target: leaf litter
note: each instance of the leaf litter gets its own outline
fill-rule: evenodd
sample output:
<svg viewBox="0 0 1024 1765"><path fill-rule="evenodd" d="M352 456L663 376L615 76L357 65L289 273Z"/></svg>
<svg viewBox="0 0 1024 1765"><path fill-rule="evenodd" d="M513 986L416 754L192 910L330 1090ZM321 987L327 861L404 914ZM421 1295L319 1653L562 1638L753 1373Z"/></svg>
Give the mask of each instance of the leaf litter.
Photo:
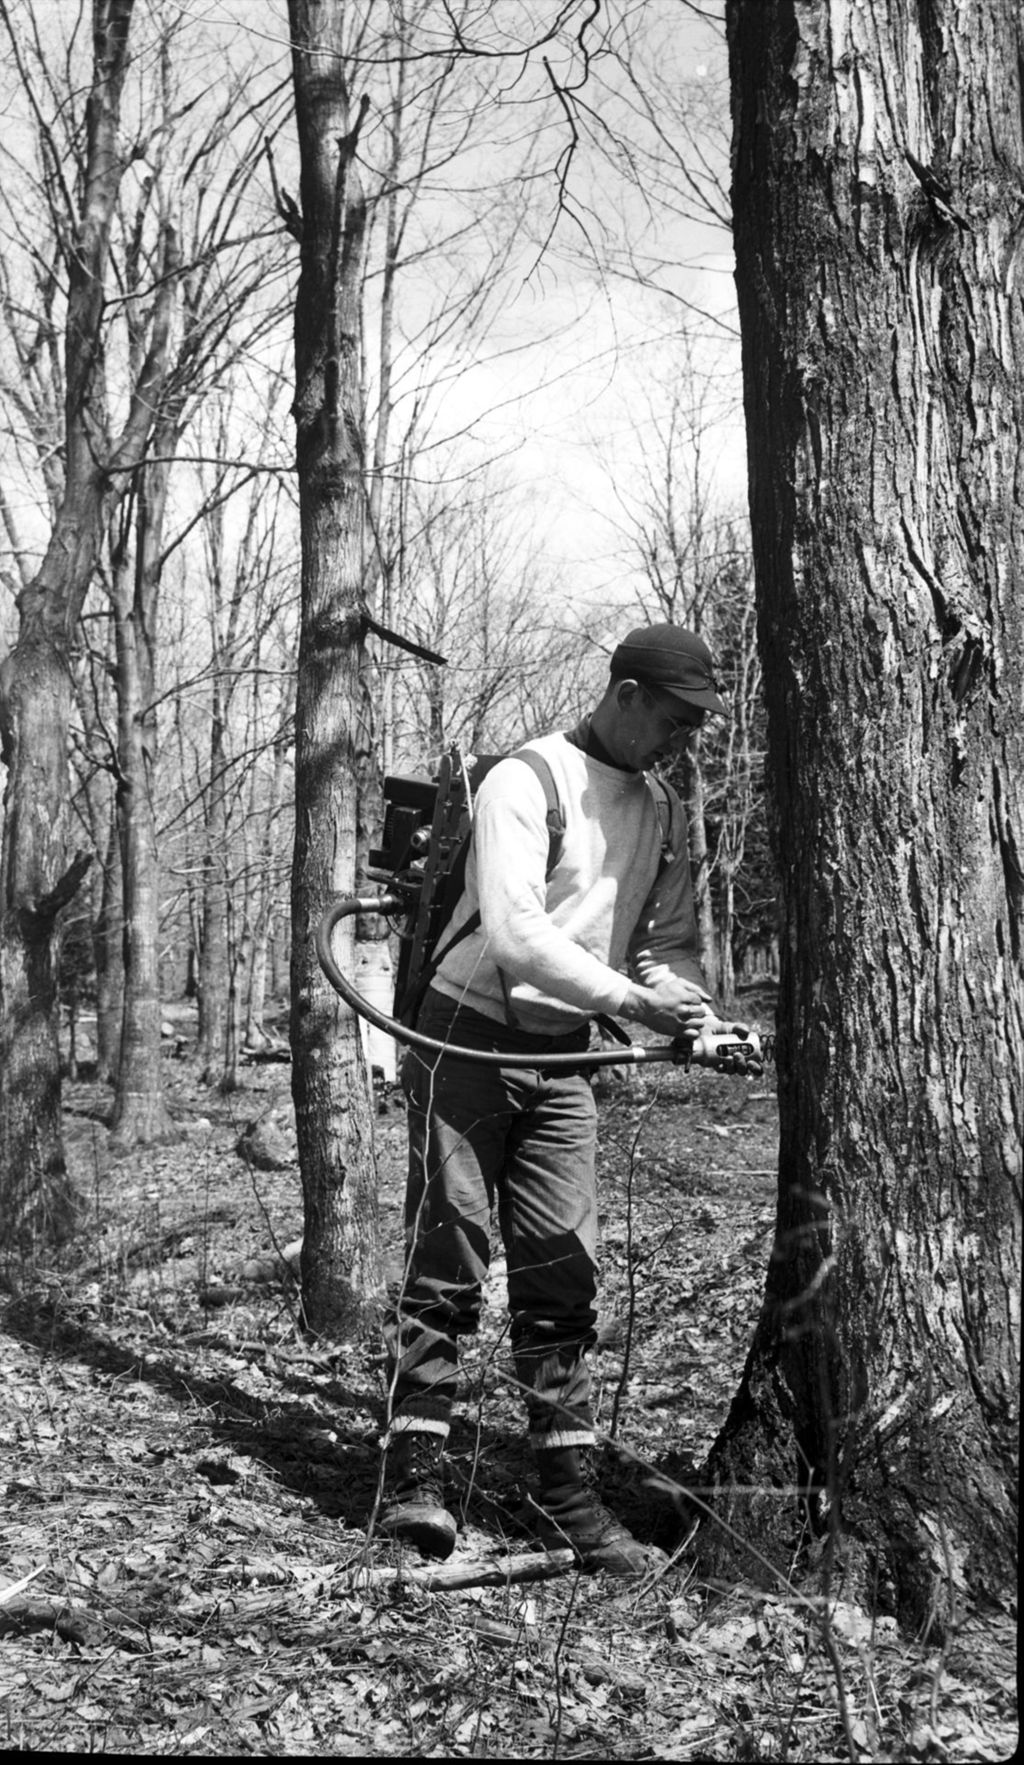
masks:
<svg viewBox="0 0 1024 1765"><path fill-rule="evenodd" d="M180 1112L199 1122L185 1143L113 1161L97 1124L104 1100L97 1087L69 1086L70 1157L89 1206L75 1269L23 1270L1 1314L0 1480L6 1517L0 1547L0 1736L7 1748L38 1752L285 1756L969 1761L1007 1758L1015 1750L1014 1635L1008 1618L973 1619L941 1660L855 1607L833 1612L828 1642L797 1601L697 1584L683 1562L658 1583L638 1588L598 1575L451 1588L420 1585L421 1560L366 1533L377 1493L377 1444L386 1400L380 1343L311 1346L298 1331L289 1249L302 1229L297 1168L256 1173L236 1155L240 1106L200 1091L185 1063L173 1063ZM649 1478L661 1462L700 1461L721 1425L740 1375L760 1300L774 1221L775 1101L770 1089L703 1073L601 1086L602 1326L593 1366L606 1481L623 1516L651 1536L668 1513ZM453 1496L462 1508L455 1564L520 1562L530 1552L522 1417L507 1358L502 1264L496 1247L483 1329L464 1356L462 1420L449 1441ZM384 1094L378 1120L382 1223L390 1273L400 1273L404 1122L400 1097ZM260 1108L285 1108L288 1081L262 1074L251 1084ZM846 1722L837 1697L836 1659L844 1676Z"/></svg>

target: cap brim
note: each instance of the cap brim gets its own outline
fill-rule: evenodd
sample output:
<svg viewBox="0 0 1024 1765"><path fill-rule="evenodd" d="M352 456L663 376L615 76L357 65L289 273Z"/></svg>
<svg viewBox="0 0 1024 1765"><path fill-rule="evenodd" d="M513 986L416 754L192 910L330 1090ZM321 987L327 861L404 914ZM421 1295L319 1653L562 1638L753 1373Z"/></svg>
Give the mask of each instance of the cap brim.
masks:
<svg viewBox="0 0 1024 1765"><path fill-rule="evenodd" d="M669 685L663 682L657 682L658 690L683 703L707 711L720 714L728 714L727 707L723 700L712 688L686 688Z"/></svg>

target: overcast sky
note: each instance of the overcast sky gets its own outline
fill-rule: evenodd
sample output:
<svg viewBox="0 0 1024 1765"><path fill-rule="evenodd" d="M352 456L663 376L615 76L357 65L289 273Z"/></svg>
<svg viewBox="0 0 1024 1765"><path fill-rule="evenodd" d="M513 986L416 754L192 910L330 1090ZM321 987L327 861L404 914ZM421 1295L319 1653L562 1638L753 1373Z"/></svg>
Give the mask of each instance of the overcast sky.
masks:
<svg viewBox="0 0 1024 1765"><path fill-rule="evenodd" d="M679 379L685 330L707 424L705 461L724 505L743 505L746 491L732 251L727 231L648 203L643 189L609 188L606 163L581 149L571 168L568 191L571 208L561 216L546 253L522 257L522 274L472 367L461 362L437 408L443 430L468 430L483 456L501 457L534 498L534 518L566 587L600 598L623 581L623 530L643 480L637 461ZM645 0L644 25L661 17L665 84L695 108L706 90L708 105L718 104L722 140L727 139L725 36L676 0ZM665 292L599 272L584 235L587 228L606 228L612 204L623 236L634 237L649 262L659 261L658 281Z"/></svg>

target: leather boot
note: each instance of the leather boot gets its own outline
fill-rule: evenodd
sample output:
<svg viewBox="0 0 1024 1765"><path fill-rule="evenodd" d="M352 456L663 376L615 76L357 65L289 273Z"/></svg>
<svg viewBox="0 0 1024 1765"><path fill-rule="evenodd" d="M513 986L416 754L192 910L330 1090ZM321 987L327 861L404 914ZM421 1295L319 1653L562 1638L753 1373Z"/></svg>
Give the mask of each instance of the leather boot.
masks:
<svg viewBox="0 0 1024 1765"><path fill-rule="evenodd" d="M425 1557L446 1559L454 1549L457 1533L456 1519L444 1506L443 1479L444 1438L434 1433L413 1431L396 1434L388 1444L385 1479L385 1504L379 1519L380 1529L393 1537L413 1543Z"/></svg>
<svg viewBox="0 0 1024 1765"><path fill-rule="evenodd" d="M665 1566L669 1560L659 1548L642 1545L603 1503L588 1484L591 1470L585 1451L575 1446L537 1450L536 1457L540 1482L539 1504L542 1513L536 1528L541 1541L548 1549L572 1548L583 1566L590 1569L602 1568L619 1577L638 1577Z"/></svg>

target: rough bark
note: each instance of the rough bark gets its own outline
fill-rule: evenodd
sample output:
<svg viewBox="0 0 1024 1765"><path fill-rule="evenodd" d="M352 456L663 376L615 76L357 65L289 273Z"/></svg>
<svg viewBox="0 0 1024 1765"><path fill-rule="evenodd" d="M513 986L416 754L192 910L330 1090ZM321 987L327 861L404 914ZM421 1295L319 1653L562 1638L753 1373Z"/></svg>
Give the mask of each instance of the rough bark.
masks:
<svg viewBox="0 0 1024 1765"><path fill-rule="evenodd" d="M1024 230L1019 6L1012 0L971 7L886 0L852 8L832 0L731 0L728 10L734 125L733 193L755 560L783 915L779 1033L780 1152L778 1228L763 1309L740 1392L706 1469L748 1571L791 1564L798 1528L856 1542L877 1598L917 1625L943 1621L959 1592L997 1594L1011 1585L1016 1436L1024 999L1020 831L1024 774L1024 506L1021 502L1024 322L1015 280ZM706 1527L707 1556L720 1562L726 1533Z"/></svg>
<svg viewBox="0 0 1024 1765"><path fill-rule="evenodd" d="M350 113L342 49L344 6L325 0L289 0L301 173L301 267L295 315L297 457L302 557L301 622L296 713L296 827L292 884L291 1026L292 1082L305 1217L302 1265L303 1303L307 1327L318 1333L344 1334L361 1326L381 1287L371 1100L355 1017L336 999L318 965L314 929L332 894L351 891L356 873L357 785L363 739L359 728L364 497L364 434L360 395L360 283L365 211L354 162L359 123Z"/></svg>
<svg viewBox="0 0 1024 1765"><path fill-rule="evenodd" d="M59 911L75 894L89 864L88 854L67 855L67 755L63 735L70 715L71 685L65 645L48 631L41 615L28 622L24 615L16 649L4 665L0 730L8 779L0 876L0 1237L6 1250L25 1254L40 1244L61 1244L73 1231L78 1203L67 1170L62 1139L59 1033Z"/></svg>

